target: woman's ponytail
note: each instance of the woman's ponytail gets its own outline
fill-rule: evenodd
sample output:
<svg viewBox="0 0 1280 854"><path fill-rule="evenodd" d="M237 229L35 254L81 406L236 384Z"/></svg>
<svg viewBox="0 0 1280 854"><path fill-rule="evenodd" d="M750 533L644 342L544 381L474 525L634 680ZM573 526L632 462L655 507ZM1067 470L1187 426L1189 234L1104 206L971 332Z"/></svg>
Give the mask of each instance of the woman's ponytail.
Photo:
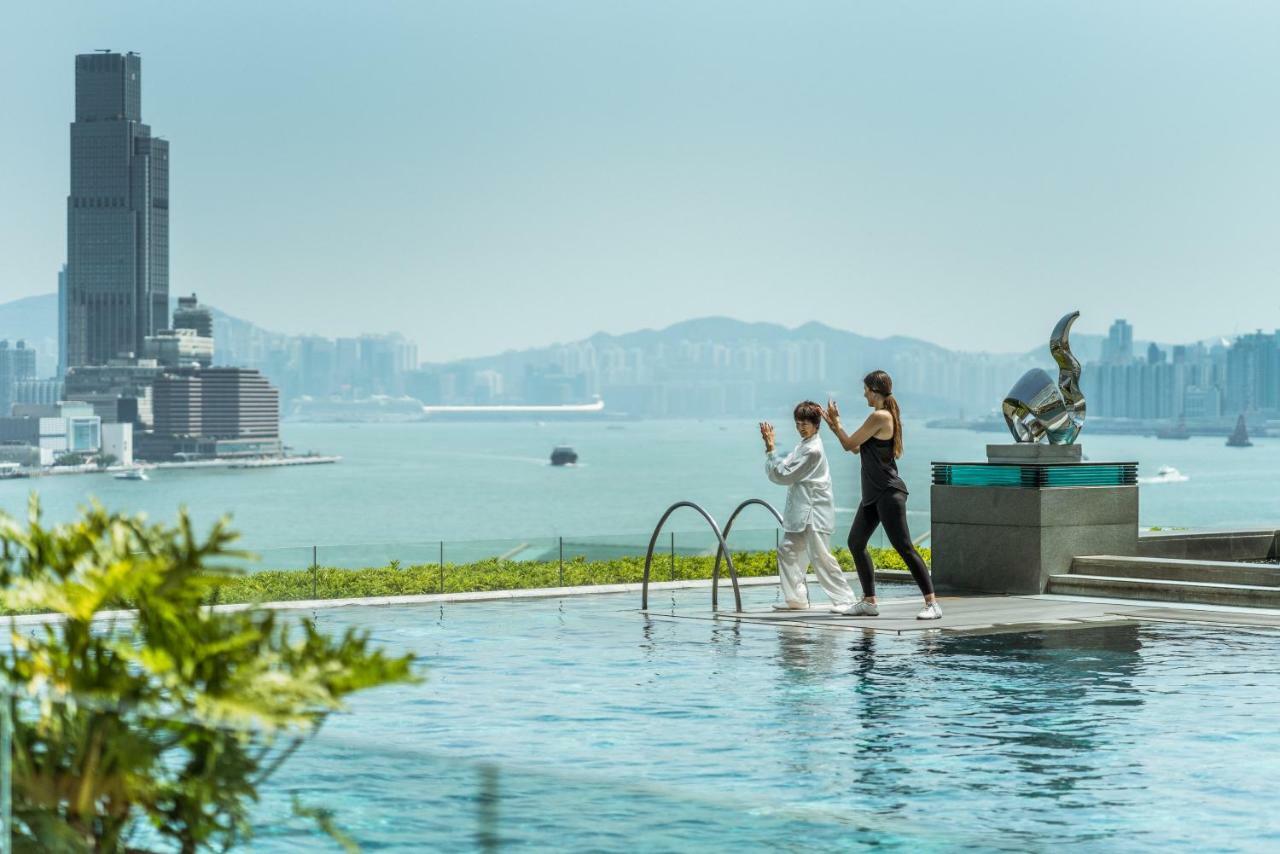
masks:
<svg viewBox="0 0 1280 854"><path fill-rule="evenodd" d="M891 394L885 398L885 404L886 408L892 415L894 426L893 449L895 459L901 457L903 452L903 445L901 419L899 406L895 398Z"/></svg>
<svg viewBox="0 0 1280 854"><path fill-rule="evenodd" d="M873 392L882 396L886 410L890 412L894 425L893 446L894 458L901 458L903 451L902 426L899 406L892 393L892 378L884 371L878 370L870 373L864 377L864 385Z"/></svg>

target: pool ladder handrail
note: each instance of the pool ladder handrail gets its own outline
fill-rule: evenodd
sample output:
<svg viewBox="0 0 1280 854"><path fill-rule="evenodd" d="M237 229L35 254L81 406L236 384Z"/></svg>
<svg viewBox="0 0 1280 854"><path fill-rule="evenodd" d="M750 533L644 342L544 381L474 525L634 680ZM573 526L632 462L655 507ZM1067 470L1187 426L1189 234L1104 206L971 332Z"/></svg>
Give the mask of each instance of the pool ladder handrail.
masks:
<svg viewBox="0 0 1280 854"><path fill-rule="evenodd" d="M781 525L781 517L772 506L760 499L748 499L735 508L723 533L711 515L699 505L691 501L679 501L668 507L655 527L647 550L642 585L642 610L648 610L648 592L653 557L658 537L668 518L678 509L687 507L699 513L709 525L716 537L718 544L715 567L713 574L712 601L713 611L718 610L718 579L721 556L725 559L734 591L735 607L738 612L742 611L741 594L736 570L733 564L732 556L727 547L726 537L734 520L743 509L754 504L759 504L768 508Z"/></svg>
<svg viewBox="0 0 1280 854"><path fill-rule="evenodd" d="M762 499L752 498L740 503L733 511L727 521L723 530L723 541L727 542L734 522L743 510L750 506L757 505L762 506L770 512L781 528L784 524L781 514L770 504ZM726 550L726 546L722 543L717 550L712 579L712 606L713 612L718 611L718 583L722 556L732 559ZM742 611L740 596L736 595L738 588L735 577L734 584L737 611ZM779 567L777 553L775 547L775 565Z"/></svg>

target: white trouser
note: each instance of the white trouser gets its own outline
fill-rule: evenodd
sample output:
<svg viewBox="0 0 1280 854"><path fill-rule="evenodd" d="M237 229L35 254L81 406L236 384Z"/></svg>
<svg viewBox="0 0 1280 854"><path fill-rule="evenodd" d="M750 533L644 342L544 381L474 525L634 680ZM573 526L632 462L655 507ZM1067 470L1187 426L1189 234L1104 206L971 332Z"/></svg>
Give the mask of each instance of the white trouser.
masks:
<svg viewBox="0 0 1280 854"><path fill-rule="evenodd" d="M838 562L829 549L827 541L828 535L817 532L811 525L801 532L786 532L778 548L778 560L783 598L791 607L808 606L809 599L806 582L807 567L811 564L820 584L834 605L846 605L854 603L857 598L846 579Z"/></svg>

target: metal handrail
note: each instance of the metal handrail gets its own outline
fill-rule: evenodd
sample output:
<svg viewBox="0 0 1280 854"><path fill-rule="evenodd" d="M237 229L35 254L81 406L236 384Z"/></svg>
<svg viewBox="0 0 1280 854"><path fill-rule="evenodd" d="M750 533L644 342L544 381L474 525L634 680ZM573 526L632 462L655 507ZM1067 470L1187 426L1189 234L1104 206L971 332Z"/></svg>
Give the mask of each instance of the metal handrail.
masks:
<svg viewBox="0 0 1280 854"><path fill-rule="evenodd" d="M783 520L777 509L763 499L753 498L744 501L737 506L729 517L723 530L724 539L727 541L734 522L740 513L746 508L753 505L758 505L767 509L777 521L779 526L783 526ZM718 610L718 581L722 555L727 556L726 546L721 545L717 551L712 580L712 606L713 612ZM739 600L737 609L741 612L741 605ZM775 562L777 562L777 556L775 551Z"/></svg>
<svg viewBox="0 0 1280 854"><path fill-rule="evenodd" d="M642 584L642 610L647 610L648 592L652 560L658 536L667 520L675 510L685 507L695 510L707 521L715 534L720 548L726 554L727 564L733 587L737 612L742 610L741 596L736 572L723 535L718 525L706 510L697 504L689 501L679 501L669 507L662 516L654 530L647 551Z"/></svg>

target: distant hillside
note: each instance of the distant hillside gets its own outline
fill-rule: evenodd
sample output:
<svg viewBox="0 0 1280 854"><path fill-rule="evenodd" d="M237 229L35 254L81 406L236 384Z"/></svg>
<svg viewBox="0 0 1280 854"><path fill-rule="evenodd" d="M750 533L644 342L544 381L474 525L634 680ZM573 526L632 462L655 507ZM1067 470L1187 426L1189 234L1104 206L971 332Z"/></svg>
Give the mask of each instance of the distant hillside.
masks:
<svg viewBox="0 0 1280 854"><path fill-rule="evenodd" d="M0 339L8 339L12 345L17 340L24 340L37 351L37 371L40 376L50 376L56 371L57 351L57 294L48 294L23 298L6 303L0 304Z"/></svg>
<svg viewBox="0 0 1280 854"><path fill-rule="evenodd" d="M662 329L647 329L616 335L600 332L586 339L458 360L440 365L465 365L477 368L488 368L513 361L536 360L539 356L556 353L566 347L579 347L587 343L598 349L613 347L647 349L658 345L697 341L727 344L750 341L765 345L773 345L786 342L803 342L820 341L827 347L829 360L833 355L854 353L861 355L890 357L897 352L917 351L941 355L952 351L923 340L899 336L882 339L871 338L812 322L791 329L775 323L741 321L725 317L705 317L679 322Z"/></svg>
<svg viewBox="0 0 1280 854"><path fill-rule="evenodd" d="M598 333L586 339L431 365L403 382L403 390L422 399L439 402L572 402L602 394L614 409L633 413L690 414L709 404L730 411L750 411L801 395L857 394L864 372L879 367L890 371L898 382L900 395L918 413L986 412L1030 365L1054 370L1046 345L1024 353L955 352L920 339L901 336L873 338L814 322L791 328L772 323L742 321L725 317L704 317L683 321L661 329L645 329L619 334ZM331 383L313 378L326 367L305 362L300 337L274 332L213 308L216 363L260 368L281 390L284 398L332 394ZM24 339L38 351L38 372L49 377L56 367L57 295L48 294L0 304L0 338ZM1083 363L1099 358L1103 335L1073 335L1074 350ZM1135 341L1135 355L1144 355L1148 342Z"/></svg>

